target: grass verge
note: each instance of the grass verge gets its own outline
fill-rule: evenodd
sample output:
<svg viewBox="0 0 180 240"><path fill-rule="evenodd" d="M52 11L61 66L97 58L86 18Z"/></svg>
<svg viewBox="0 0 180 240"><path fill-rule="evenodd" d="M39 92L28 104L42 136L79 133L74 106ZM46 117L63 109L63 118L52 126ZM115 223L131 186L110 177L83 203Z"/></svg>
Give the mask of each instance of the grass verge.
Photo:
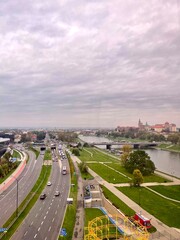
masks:
<svg viewBox="0 0 180 240"><path fill-rule="evenodd" d="M49 149L48 148L45 152L44 156L44 160L51 160L52 159L51 150Z"/></svg>
<svg viewBox="0 0 180 240"><path fill-rule="evenodd" d="M78 186L76 185L78 184L77 179L77 175L73 173L75 172L75 171L73 163L68 153L67 155L70 167L71 180L71 184L75 184L71 187L70 194L70 196L69 197L73 198L73 204L67 205L66 213L63 224L62 228L65 228L67 233L67 236L63 237L64 236L59 236L58 240L59 239L73 240L72 239L73 233L76 217L77 199Z"/></svg>
<svg viewBox="0 0 180 240"><path fill-rule="evenodd" d="M40 153L40 151L35 148L31 146L29 149L35 153L36 157L36 159L37 159Z"/></svg>
<svg viewBox="0 0 180 240"><path fill-rule="evenodd" d="M11 157L21 159L21 157L18 151L14 150L13 151L13 156Z"/></svg>
<svg viewBox="0 0 180 240"><path fill-rule="evenodd" d="M176 185L172 186L154 186L148 187L159 193L169 198L170 198L180 201L180 185Z"/></svg>
<svg viewBox="0 0 180 240"><path fill-rule="evenodd" d="M103 193L106 198L107 199L118 209L127 216L133 216L135 213L135 211L129 207L115 195L109 190L104 186L101 185L101 187L103 191Z"/></svg>

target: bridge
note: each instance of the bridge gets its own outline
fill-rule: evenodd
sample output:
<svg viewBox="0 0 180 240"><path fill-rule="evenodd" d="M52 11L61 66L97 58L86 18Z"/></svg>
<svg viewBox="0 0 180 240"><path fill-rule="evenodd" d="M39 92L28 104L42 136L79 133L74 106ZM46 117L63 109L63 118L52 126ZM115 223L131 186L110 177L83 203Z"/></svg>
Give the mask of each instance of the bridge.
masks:
<svg viewBox="0 0 180 240"><path fill-rule="evenodd" d="M135 149L144 148L150 147L154 147L158 146L159 143L157 142L133 142L135 143L129 142L93 142L89 144L92 146L104 145L107 147L105 148L110 150L112 146L112 145L119 146L128 145Z"/></svg>

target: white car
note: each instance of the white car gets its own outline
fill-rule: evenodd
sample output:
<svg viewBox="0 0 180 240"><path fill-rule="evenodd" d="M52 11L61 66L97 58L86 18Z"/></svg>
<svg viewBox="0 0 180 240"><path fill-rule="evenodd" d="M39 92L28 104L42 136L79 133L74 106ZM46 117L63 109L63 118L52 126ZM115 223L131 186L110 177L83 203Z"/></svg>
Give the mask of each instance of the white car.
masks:
<svg viewBox="0 0 180 240"><path fill-rule="evenodd" d="M52 184L53 183L49 182L48 181L47 186L51 186Z"/></svg>
<svg viewBox="0 0 180 240"><path fill-rule="evenodd" d="M54 195L56 196L60 196L60 192L58 191L56 191Z"/></svg>

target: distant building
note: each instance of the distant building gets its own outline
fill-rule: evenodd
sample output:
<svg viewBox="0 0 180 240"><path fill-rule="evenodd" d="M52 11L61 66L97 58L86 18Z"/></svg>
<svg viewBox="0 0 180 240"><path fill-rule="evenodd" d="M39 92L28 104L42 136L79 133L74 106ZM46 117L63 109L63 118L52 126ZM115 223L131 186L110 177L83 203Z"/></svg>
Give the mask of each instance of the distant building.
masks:
<svg viewBox="0 0 180 240"><path fill-rule="evenodd" d="M146 125L143 125L143 124L139 118L138 127L140 131L144 130L149 131L154 131L158 133L165 132L177 132L176 124L172 123L171 124L168 122L163 123L165 124L156 124L151 126L146 123Z"/></svg>

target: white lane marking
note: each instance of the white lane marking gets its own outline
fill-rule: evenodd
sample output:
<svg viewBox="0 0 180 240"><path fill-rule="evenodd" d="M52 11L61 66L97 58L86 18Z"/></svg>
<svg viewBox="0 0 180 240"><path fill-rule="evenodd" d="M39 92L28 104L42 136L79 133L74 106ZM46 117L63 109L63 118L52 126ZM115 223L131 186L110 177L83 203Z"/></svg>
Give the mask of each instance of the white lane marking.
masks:
<svg viewBox="0 0 180 240"><path fill-rule="evenodd" d="M44 219L46 219L46 216L44 216Z"/></svg>
<svg viewBox="0 0 180 240"><path fill-rule="evenodd" d="M26 231L24 235L25 237L27 235L28 231Z"/></svg>
<svg viewBox="0 0 180 240"><path fill-rule="evenodd" d="M54 222L55 218L54 219L53 217L52 222Z"/></svg>
<svg viewBox="0 0 180 240"><path fill-rule="evenodd" d="M50 210L51 207L47 208Z"/></svg>
<svg viewBox="0 0 180 240"><path fill-rule="evenodd" d="M35 234L34 238L38 237L37 236L37 234Z"/></svg>
<svg viewBox="0 0 180 240"><path fill-rule="evenodd" d="M49 204L52 205L52 203Z"/></svg>
<svg viewBox="0 0 180 240"><path fill-rule="evenodd" d="M39 226L38 230L39 232L41 228Z"/></svg>
<svg viewBox="0 0 180 240"><path fill-rule="evenodd" d="M44 222L42 220L41 224L42 226Z"/></svg>
<svg viewBox="0 0 180 240"><path fill-rule="evenodd" d="M48 210L46 213L47 216L48 212Z"/></svg>
<svg viewBox="0 0 180 240"><path fill-rule="evenodd" d="M57 210L56 209L55 216L57 214Z"/></svg>
<svg viewBox="0 0 180 240"><path fill-rule="evenodd" d="M59 205L58 203L58 207L59 209Z"/></svg>
<svg viewBox="0 0 180 240"><path fill-rule="evenodd" d="M51 229L51 226L50 226L48 231L52 230Z"/></svg>
<svg viewBox="0 0 180 240"><path fill-rule="evenodd" d="M36 214L35 218L39 215L37 214Z"/></svg>
<svg viewBox="0 0 180 240"><path fill-rule="evenodd" d="M32 226L33 224L33 220L30 225Z"/></svg>
<svg viewBox="0 0 180 240"><path fill-rule="evenodd" d="M41 211L42 207L38 210Z"/></svg>
<svg viewBox="0 0 180 240"><path fill-rule="evenodd" d="M45 203L46 202L43 202L43 206Z"/></svg>
<svg viewBox="0 0 180 240"><path fill-rule="evenodd" d="M47 240L47 236L46 238L43 240Z"/></svg>

